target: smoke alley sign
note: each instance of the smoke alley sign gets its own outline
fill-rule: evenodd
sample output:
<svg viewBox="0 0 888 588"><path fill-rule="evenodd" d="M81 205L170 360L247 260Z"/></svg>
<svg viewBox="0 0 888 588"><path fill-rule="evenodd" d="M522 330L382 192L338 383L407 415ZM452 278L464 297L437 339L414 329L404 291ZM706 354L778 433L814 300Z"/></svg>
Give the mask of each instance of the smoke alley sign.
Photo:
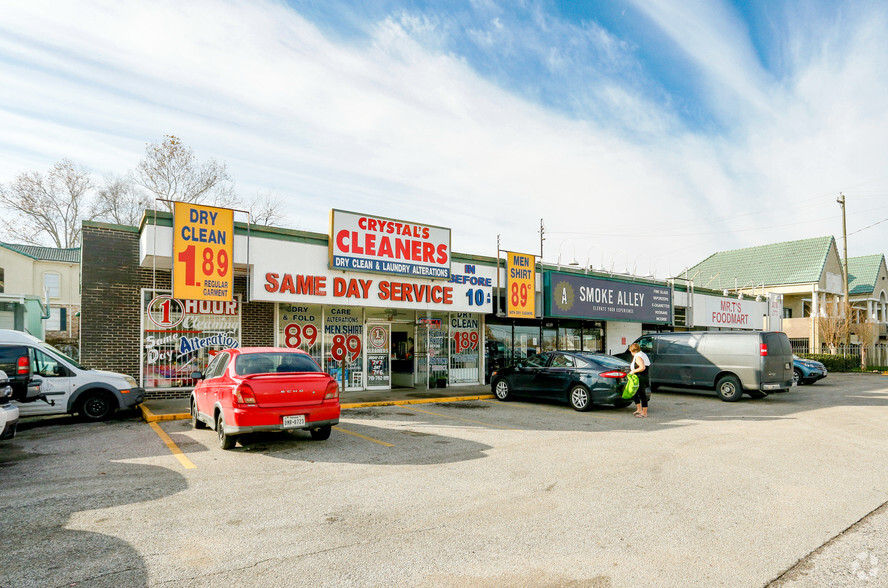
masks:
<svg viewBox="0 0 888 588"><path fill-rule="evenodd" d="M420 278L449 280L450 276L451 256L450 229L333 209L331 213L331 231L329 243L331 269L386 273Z"/></svg>
<svg viewBox="0 0 888 588"><path fill-rule="evenodd" d="M671 321L672 302L670 288L630 282L621 282L570 274L550 272L545 275L545 286L547 291L546 304L547 316L557 317L631 321L648 323L667 324Z"/></svg>

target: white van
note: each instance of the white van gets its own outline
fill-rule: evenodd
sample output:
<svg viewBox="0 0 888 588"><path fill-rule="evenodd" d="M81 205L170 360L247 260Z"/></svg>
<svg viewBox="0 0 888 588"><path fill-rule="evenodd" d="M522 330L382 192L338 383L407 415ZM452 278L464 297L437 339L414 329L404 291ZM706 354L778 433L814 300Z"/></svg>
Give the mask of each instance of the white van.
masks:
<svg viewBox="0 0 888 588"><path fill-rule="evenodd" d="M78 413L88 420L105 420L116 410L133 408L144 399L144 391L131 376L110 372L87 369L52 346L29 334L17 331L0 329L0 369L6 372L13 390L13 398L18 404L21 416ZM40 380L39 395L34 394L34 380Z"/></svg>

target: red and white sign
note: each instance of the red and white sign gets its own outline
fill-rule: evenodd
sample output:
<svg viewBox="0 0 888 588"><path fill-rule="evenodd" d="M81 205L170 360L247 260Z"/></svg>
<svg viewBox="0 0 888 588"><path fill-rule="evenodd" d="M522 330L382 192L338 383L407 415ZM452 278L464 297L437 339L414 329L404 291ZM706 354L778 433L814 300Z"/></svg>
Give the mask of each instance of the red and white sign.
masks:
<svg viewBox="0 0 888 588"><path fill-rule="evenodd" d="M450 279L451 255L450 229L446 228L333 209L331 213L331 231L329 245L329 267L338 270L395 274L420 278L437 279Z"/></svg>
<svg viewBox="0 0 888 588"><path fill-rule="evenodd" d="M326 249L322 246L296 242L257 239L251 246L253 277L251 281L251 300L297 304L316 304L478 313L487 314L492 312L492 289L496 276L496 268L492 266L458 263L452 264L453 273L448 281L338 271L327 268Z"/></svg>
<svg viewBox="0 0 888 588"><path fill-rule="evenodd" d="M760 330L764 329L764 317L767 313L767 303L747 299L727 298L699 295L695 295L694 326L700 326Z"/></svg>

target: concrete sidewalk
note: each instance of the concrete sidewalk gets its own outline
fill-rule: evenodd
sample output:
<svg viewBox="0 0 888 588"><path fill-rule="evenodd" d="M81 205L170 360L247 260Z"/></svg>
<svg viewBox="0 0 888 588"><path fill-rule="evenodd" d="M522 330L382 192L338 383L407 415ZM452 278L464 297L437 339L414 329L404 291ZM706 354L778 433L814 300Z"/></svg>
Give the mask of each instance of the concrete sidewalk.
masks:
<svg viewBox="0 0 888 588"><path fill-rule="evenodd" d="M488 399L494 398L488 385L474 385L430 389L398 388L390 390L366 391L350 391L342 394L340 400L342 410L372 406L415 404L449 402ZM140 405L143 420L150 422L190 419L189 397L176 399L148 399Z"/></svg>

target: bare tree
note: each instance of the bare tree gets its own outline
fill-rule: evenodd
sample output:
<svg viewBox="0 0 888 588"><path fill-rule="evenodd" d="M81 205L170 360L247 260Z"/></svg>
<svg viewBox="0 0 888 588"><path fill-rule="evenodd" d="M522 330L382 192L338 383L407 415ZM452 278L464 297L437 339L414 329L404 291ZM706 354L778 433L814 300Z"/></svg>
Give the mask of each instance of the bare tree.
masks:
<svg viewBox="0 0 888 588"><path fill-rule="evenodd" d="M123 177L114 176L106 178L105 182L98 190L91 209L93 218L128 226L136 226L141 219L144 210L150 207L151 203L148 197L136 191L130 179Z"/></svg>
<svg viewBox="0 0 888 588"><path fill-rule="evenodd" d="M248 203L248 207L250 214L251 222L255 224L259 224L268 226L278 224L285 220L284 203L282 198L270 192L257 193L257 195Z"/></svg>
<svg viewBox="0 0 888 588"><path fill-rule="evenodd" d="M818 331L821 342L826 344L833 355L837 353L838 347L845 339L845 337L848 332L848 322L842 314L839 306L834 304L826 304L822 306L822 314L816 317Z"/></svg>
<svg viewBox="0 0 888 588"><path fill-rule="evenodd" d="M867 351L877 342L879 335L879 328L878 324L865 320L862 322L856 322L851 327L851 332L857 336L861 349L860 360L861 358L861 369L866 370L868 366L868 360Z"/></svg>
<svg viewBox="0 0 888 588"><path fill-rule="evenodd" d="M199 163L191 148L184 145L179 138L173 135L165 135L163 142L146 144L146 154L133 173L133 181L149 192L152 197L198 204L203 204L227 207L235 205L238 200L234 192L233 183L225 164L212 159ZM173 207L168 203L164 203L169 210Z"/></svg>
<svg viewBox="0 0 888 588"><path fill-rule="evenodd" d="M88 210L88 192L92 186L89 173L69 160L63 159L54 165L46 175L36 171L31 171L20 174L7 186L0 185L0 204L12 213L2 218L2 226L7 239L38 245L50 242L58 248L79 247L82 221L92 218L83 211Z"/></svg>

